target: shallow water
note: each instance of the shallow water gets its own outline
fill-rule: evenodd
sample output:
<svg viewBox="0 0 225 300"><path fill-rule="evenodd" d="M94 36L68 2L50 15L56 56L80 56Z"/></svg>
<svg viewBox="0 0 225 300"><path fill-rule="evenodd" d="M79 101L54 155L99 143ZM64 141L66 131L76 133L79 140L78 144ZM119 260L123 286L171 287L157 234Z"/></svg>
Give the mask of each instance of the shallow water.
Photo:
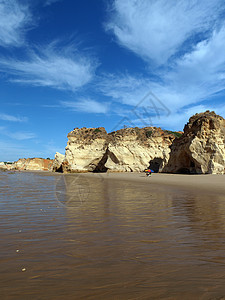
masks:
<svg viewBox="0 0 225 300"><path fill-rule="evenodd" d="M151 181L140 183L106 179L99 175L92 177L82 175L53 175L46 173L13 173L1 172L0 180L0 299L223 299L225 295L225 197L200 194L175 188L151 186Z"/></svg>

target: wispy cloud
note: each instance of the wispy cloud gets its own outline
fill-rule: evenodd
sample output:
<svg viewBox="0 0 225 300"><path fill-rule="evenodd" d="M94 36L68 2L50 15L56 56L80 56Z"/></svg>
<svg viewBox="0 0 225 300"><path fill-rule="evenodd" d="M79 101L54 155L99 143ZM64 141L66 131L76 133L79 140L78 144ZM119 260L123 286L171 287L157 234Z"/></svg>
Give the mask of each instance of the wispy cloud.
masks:
<svg viewBox="0 0 225 300"><path fill-rule="evenodd" d="M54 4L56 2L62 1L60 0L46 0L44 4L46 6L48 6Z"/></svg>
<svg viewBox="0 0 225 300"><path fill-rule="evenodd" d="M60 47L55 41L46 47L40 47L35 50L30 50L28 54L28 59L23 61L4 58L0 57L0 70L6 72L11 75L10 80L14 82L32 85L35 86L40 86L51 87L57 89L74 91L79 88L90 82L93 77L97 64L95 60L86 55L82 55L82 53L78 52L75 47L69 46Z"/></svg>
<svg viewBox="0 0 225 300"><path fill-rule="evenodd" d="M7 132L6 135L11 138L18 140L26 140L33 139L37 136L33 133L29 132Z"/></svg>
<svg viewBox="0 0 225 300"><path fill-rule="evenodd" d="M6 121L17 122L25 122L29 119L26 117L15 116L3 113L0 113L0 120Z"/></svg>
<svg viewBox="0 0 225 300"><path fill-rule="evenodd" d="M69 101L61 101L61 105L64 107L74 111L77 111L87 113L103 113L103 114L107 113L109 109L109 105L108 103L98 102L94 100L90 99L79 99L79 100L75 102Z"/></svg>
<svg viewBox="0 0 225 300"><path fill-rule="evenodd" d="M225 91L225 22L223 16L225 5L221 0L209 1L175 1L171 2L163 0L154 1L140 0L123 1L115 0L113 4L113 12L107 26L115 35L119 43L135 53L146 61L154 81L148 74L142 75L117 74L104 76L100 81L98 86L105 96L111 97L115 101L134 106L151 90L171 112L170 116L159 120L153 116L154 125L167 125L174 127L184 122L191 112L207 109L214 109L222 113L220 100L217 104L214 95ZM214 103L212 106L209 101L214 96ZM154 68L149 67L154 65Z"/></svg>
<svg viewBox="0 0 225 300"><path fill-rule="evenodd" d="M146 60L150 60L158 64L163 64L172 56L179 52L180 48L186 42L192 43L194 36L199 35L195 38L203 38L210 33L209 30L217 27L220 22L220 14L224 8L224 1L220 0L207 1L201 0L188 1L184 0L177 0L173 1L161 0L156 1L142 0L138 1L134 0L115 0L112 5L110 21L106 24L106 29L114 33L119 43L123 46L129 49Z"/></svg>
<svg viewBox="0 0 225 300"><path fill-rule="evenodd" d="M16 0L0 0L0 46L8 47L9 46L21 46L24 42L24 35L31 21L31 17L28 6L23 4Z"/></svg>
<svg viewBox="0 0 225 300"><path fill-rule="evenodd" d="M196 46L193 52L179 60L177 62L173 69L162 74L159 82L152 81L148 78L142 76L120 75L122 74L106 76L99 81L99 88L104 95L113 99L115 102L128 105L126 115L132 118L137 119L136 115L130 113L142 100L151 90L160 101L151 97L147 97L145 101L140 104L140 110L143 106L151 116L151 125L174 129L178 128L181 129L183 125L192 114L209 109L215 111L225 117L225 111L219 100L218 104L215 95L225 89L225 74L224 70L225 58L225 35L221 40L217 39L217 35L222 35L219 31L212 39L205 43ZM168 117L168 111L170 111L170 115ZM160 113L160 118L156 115ZM215 45L219 43L218 47Z"/></svg>
<svg viewBox="0 0 225 300"><path fill-rule="evenodd" d="M8 137L12 139L19 140L19 141L32 139L36 137L36 135L35 134L31 132L17 131L13 132L9 131L6 127L0 127L0 134Z"/></svg>
<svg viewBox="0 0 225 300"><path fill-rule="evenodd" d="M129 105L134 106L149 92L152 87L151 81L147 78L138 75L134 76L128 74L124 74L118 73L120 74L104 74L100 79L97 86L98 90L106 96L113 98L116 101L120 103Z"/></svg>

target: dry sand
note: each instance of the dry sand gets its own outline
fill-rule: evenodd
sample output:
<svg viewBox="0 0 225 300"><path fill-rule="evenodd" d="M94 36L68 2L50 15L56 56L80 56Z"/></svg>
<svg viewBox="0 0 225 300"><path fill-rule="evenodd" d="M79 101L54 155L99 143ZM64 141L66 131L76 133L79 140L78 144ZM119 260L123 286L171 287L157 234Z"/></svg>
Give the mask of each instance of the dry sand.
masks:
<svg viewBox="0 0 225 300"><path fill-rule="evenodd" d="M176 189L181 189L179 188L191 190L194 192L199 192L199 191L208 193L224 195L225 198L225 175L214 175L210 174L204 175L189 175L173 174L153 173L151 177L147 177L144 173L89 173L84 176L90 177L88 176L99 178L111 180L117 180L141 182L145 182L159 188L163 186L164 187L169 186Z"/></svg>

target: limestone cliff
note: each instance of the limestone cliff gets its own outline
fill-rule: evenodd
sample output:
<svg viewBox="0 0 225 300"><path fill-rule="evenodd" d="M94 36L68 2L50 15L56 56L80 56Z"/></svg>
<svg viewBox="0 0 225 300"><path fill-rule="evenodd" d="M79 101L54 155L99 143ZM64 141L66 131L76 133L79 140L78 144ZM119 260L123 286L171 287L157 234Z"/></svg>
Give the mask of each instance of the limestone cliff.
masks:
<svg viewBox="0 0 225 300"><path fill-rule="evenodd" d="M173 134L167 132L155 127L148 127L140 129L141 128L129 128L123 129L109 134L109 141L107 151L107 158L105 166L109 171L118 171L122 172L126 171L142 171L149 166L156 171L160 171L169 158L169 154L170 150L169 147L172 142L175 138Z"/></svg>
<svg viewBox="0 0 225 300"><path fill-rule="evenodd" d="M171 147L171 152L169 161L163 170L163 172L174 173L192 173L207 174L205 173L214 174L224 174L225 162L225 121L222 117L215 114L215 112L206 111L205 113L196 114L190 118L189 122L184 126L184 134L179 138L175 139Z"/></svg>
<svg viewBox="0 0 225 300"><path fill-rule="evenodd" d="M64 172L83 172L87 171L98 172L110 171L113 172L142 171L149 166L157 171L162 169L169 158L170 146L175 137L176 133L161 130L160 128L152 127L139 128L126 128L108 134L104 128L76 128L68 134L68 141L65 154L65 158L62 164L61 170Z"/></svg>
<svg viewBox="0 0 225 300"><path fill-rule="evenodd" d="M65 155L62 154L58 152L56 152L55 157L53 161L52 168L51 170L54 172L62 172L62 164L65 158Z"/></svg>
<svg viewBox="0 0 225 300"><path fill-rule="evenodd" d="M8 168L7 169L7 164L3 163L5 162L0 162L0 169L3 170L7 170Z"/></svg>
<svg viewBox="0 0 225 300"><path fill-rule="evenodd" d="M53 160L40 158L26 158L28 159L22 158L24 159L20 159L12 164L10 167L10 169L21 170L40 171L51 171L52 169Z"/></svg>
<svg viewBox="0 0 225 300"><path fill-rule="evenodd" d="M95 171L106 151L107 147L107 131L103 128L84 128L86 127L80 129L76 128L68 134L68 141L65 154L65 159L63 163L63 172L74 172Z"/></svg>

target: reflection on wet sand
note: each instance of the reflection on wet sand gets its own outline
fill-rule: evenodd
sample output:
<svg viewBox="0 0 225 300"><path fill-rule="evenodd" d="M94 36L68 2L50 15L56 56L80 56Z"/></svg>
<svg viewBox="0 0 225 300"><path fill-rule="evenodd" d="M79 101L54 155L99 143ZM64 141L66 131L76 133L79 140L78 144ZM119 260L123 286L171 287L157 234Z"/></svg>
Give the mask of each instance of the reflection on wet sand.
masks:
<svg viewBox="0 0 225 300"><path fill-rule="evenodd" d="M59 176L23 173L19 174L0 175L0 189L2 193L0 204L0 223L1 253L0 286L3 299L68 299L208 299L225 297L225 198L221 196L212 197L211 195L198 194L188 191L131 181L108 180L99 175L92 178L82 174ZM22 268L27 268L23 273Z"/></svg>

